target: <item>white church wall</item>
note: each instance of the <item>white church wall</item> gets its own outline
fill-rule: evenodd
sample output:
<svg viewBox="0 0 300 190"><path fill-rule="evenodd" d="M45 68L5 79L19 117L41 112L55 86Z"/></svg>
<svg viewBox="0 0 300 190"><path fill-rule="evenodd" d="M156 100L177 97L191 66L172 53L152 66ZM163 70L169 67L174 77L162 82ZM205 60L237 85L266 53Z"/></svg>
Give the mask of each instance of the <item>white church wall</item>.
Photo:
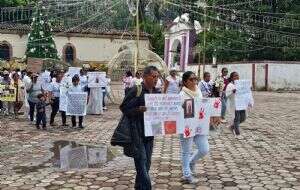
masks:
<svg viewBox="0 0 300 190"><path fill-rule="evenodd" d="M73 37L55 36L54 39L57 49L60 58L62 55L63 48L68 42L75 46L76 50L76 59L84 61L88 61L107 62L111 60L113 56L117 54L122 45L126 45L129 47L135 46L135 41L133 40L107 38L103 38L97 37L99 38L79 37ZM0 42L5 41L9 42L12 46L13 57L19 58L23 58L25 54L27 41L27 35L21 36L17 34L0 34ZM149 49L149 40L141 40L139 45L141 49L142 48Z"/></svg>

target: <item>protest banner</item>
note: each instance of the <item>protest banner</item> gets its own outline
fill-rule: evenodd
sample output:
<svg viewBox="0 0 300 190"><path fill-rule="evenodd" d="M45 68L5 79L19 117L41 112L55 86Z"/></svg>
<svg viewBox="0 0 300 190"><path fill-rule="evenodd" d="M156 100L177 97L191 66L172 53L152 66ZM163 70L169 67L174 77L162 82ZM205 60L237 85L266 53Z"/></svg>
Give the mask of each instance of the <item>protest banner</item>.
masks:
<svg viewBox="0 0 300 190"><path fill-rule="evenodd" d="M106 73L104 72L89 72L87 73L88 81L88 87L91 88L99 87L103 87L107 86L107 84Z"/></svg>
<svg viewBox="0 0 300 190"><path fill-rule="evenodd" d="M192 102L194 103L193 108L194 106L194 117L184 117L183 122L179 130L180 134L183 134L184 138L187 138L192 137L196 135L208 135L209 131L209 123L211 115L212 106L211 105L211 100L207 98L208 99L201 99L197 98ZM189 112L184 110L189 108L184 106L183 106L184 113ZM187 101L188 102L192 99L187 99L184 104L185 106Z"/></svg>
<svg viewBox="0 0 300 190"><path fill-rule="evenodd" d="M236 90L235 97L235 104L236 110L246 110L250 105L253 106L254 102L252 93L251 88L251 81L249 80L239 80L235 81Z"/></svg>
<svg viewBox="0 0 300 190"><path fill-rule="evenodd" d="M70 78L71 76L71 78L75 75L80 75L80 72L81 68L79 67L69 67L68 69L68 73L67 73Z"/></svg>
<svg viewBox="0 0 300 190"><path fill-rule="evenodd" d="M67 115L78 116L82 116L86 115L87 103L87 93L85 92L67 92Z"/></svg>
<svg viewBox="0 0 300 190"><path fill-rule="evenodd" d="M220 117L221 115L221 109L222 105L221 98L210 98L211 102L211 117Z"/></svg>
<svg viewBox="0 0 300 190"><path fill-rule="evenodd" d="M0 100L4 102L12 102L16 101L16 89L14 87L5 85L0 85Z"/></svg>
<svg viewBox="0 0 300 190"><path fill-rule="evenodd" d="M181 115L182 117L182 108L180 95L176 94L145 94L145 106L147 107L147 111L144 114L145 136L170 135L168 134L178 134L179 130L180 122L182 122Z"/></svg>
<svg viewBox="0 0 300 190"><path fill-rule="evenodd" d="M43 64L43 60L39 58L27 58L27 71L29 71L35 73L40 73L42 69Z"/></svg>
<svg viewBox="0 0 300 190"><path fill-rule="evenodd" d="M51 88L50 82L51 84L51 79L50 72L46 70L47 71L45 71L38 76L38 82L40 82L42 86L42 88L46 91L50 91L50 86Z"/></svg>
<svg viewBox="0 0 300 190"><path fill-rule="evenodd" d="M68 99L67 92L67 88L63 87L60 87L60 92L59 107L59 111L65 111L66 113L67 109Z"/></svg>

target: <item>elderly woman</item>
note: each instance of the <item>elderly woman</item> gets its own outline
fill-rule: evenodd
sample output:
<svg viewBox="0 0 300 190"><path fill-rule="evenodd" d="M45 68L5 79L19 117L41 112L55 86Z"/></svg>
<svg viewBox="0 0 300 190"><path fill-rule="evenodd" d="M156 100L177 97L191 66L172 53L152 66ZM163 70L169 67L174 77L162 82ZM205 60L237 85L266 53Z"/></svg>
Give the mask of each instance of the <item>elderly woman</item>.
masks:
<svg viewBox="0 0 300 190"><path fill-rule="evenodd" d="M14 113L15 117L17 117L19 111L23 105L25 98L25 86L21 80L19 75L16 71L14 74L13 72L12 79L13 79L11 83L11 87L13 87L15 89L16 93L16 98L14 102L13 101Z"/></svg>

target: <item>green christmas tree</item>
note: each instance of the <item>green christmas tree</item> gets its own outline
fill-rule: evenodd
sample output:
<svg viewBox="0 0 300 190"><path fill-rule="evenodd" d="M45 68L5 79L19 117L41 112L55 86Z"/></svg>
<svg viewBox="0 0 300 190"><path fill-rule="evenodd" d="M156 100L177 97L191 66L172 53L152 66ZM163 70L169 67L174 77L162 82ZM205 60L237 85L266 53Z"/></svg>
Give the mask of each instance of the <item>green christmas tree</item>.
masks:
<svg viewBox="0 0 300 190"><path fill-rule="evenodd" d="M51 23L47 20L46 13L46 8L40 3L38 4L37 4L35 13L32 22L31 26L32 30L28 36L28 41L26 53L26 57L39 58L45 58L58 59L56 46L54 40L53 40Z"/></svg>

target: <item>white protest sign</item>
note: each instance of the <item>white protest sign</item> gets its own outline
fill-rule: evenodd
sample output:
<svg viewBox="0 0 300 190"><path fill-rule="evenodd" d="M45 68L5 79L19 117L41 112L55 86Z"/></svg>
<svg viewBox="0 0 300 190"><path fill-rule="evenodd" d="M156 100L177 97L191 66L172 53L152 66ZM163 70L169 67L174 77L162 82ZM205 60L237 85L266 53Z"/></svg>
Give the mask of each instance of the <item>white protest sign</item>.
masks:
<svg viewBox="0 0 300 190"><path fill-rule="evenodd" d="M210 98L211 102L211 117L220 117L221 115L221 109L222 105L221 98Z"/></svg>
<svg viewBox="0 0 300 190"><path fill-rule="evenodd" d="M103 87L107 86L107 84L106 73L104 72L89 72L87 73L88 79L88 87L91 88L99 87Z"/></svg>
<svg viewBox="0 0 300 190"><path fill-rule="evenodd" d="M183 108L182 107L184 114L184 120L183 124L180 129L180 134L183 134L184 138L187 138L192 137L196 135L208 135L209 133L209 125L211 114L211 100L207 98L208 99L201 99L198 98L194 99L189 99L185 100L185 102ZM194 113L189 115L193 115L193 117L186 117L188 116L184 113L190 113L190 111L186 111L186 109L190 109L188 105L189 105L191 100L193 100L193 107L195 108L192 109Z"/></svg>
<svg viewBox="0 0 300 190"><path fill-rule="evenodd" d="M147 111L144 113L145 135L146 136L168 135L169 134L178 134L178 130L180 125L182 115L181 110L182 110L181 99L179 94L145 94L145 106L147 107Z"/></svg>
<svg viewBox="0 0 300 190"><path fill-rule="evenodd" d="M252 92L251 89L251 81L249 80L238 80L236 81L235 82L236 91L235 96L235 104L236 110L245 110L251 105L252 107L254 103L253 98Z"/></svg>
<svg viewBox="0 0 300 190"><path fill-rule="evenodd" d="M81 68L79 67L69 67L68 70L68 74L71 78L75 75L80 75L80 72Z"/></svg>
<svg viewBox="0 0 300 190"><path fill-rule="evenodd" d="M38 82L40 82L42 86L43 89L47 91L50 91L51 84L50 86L51 81L50 72L46 70L47 71L45 71L38 76Z"/></svg>
<svg viewBox="0 0 300 190"><path fill-rule="evenodd" d="M67 88L66 88L62 86L60 88L60 93L59 106L59 110L61 111L65 111L66 113L67 109L68 98L67 95Z"/></svg>
<svg viewBox="0 0 300 190"><path fill-rule="evenodd" d="M78 116L82 116L86 115L86 111L87 107L86 102L87 104L87 93L85 92L68 92L67 95L67 115Z"/></svg>

